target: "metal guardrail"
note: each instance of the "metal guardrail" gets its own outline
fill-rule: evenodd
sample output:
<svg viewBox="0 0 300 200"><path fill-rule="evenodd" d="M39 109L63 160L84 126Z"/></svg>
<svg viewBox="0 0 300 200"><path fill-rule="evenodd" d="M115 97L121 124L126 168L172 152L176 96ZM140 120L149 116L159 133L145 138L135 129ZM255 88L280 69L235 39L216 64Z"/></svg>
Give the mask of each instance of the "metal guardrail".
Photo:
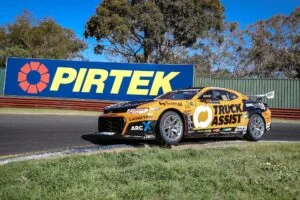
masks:
<svg viewBox="0 0 300 200"><path fill-rule="evenodd" d="M29 98L9 97L0 97L0 107L4 107L25 108L46 108L67 109L80 110L93 111L97 111L101 110L106 106L110 105L114 102L97 101L77 100L55 99L39 98Z"/></svg>
<svg viewBox="0 0 300 200"><path fill-rule="evenodd" d="M87 100L76 100L58 99L36 98L30 98L10 97L0 97L0 107L4 107L27 108L45 108L68 109L78 110L95 111L101 111L106 106L107 106L112 104L116 102L101 101L93 100L95 101ZM272 117L276 118L295 119L300 119L300 109L285 109L271 108L272 113Z"/></svg>

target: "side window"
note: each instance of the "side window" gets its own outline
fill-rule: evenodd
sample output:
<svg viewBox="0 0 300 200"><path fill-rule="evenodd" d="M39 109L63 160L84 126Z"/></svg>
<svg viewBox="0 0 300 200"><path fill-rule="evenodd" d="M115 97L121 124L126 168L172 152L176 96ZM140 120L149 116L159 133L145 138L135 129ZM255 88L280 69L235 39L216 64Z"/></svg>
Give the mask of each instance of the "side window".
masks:
<svg viewBox="0 0 300 200"><path fill-rule="evenodd" d="M230 99L227 92L222 90L220 90L220 100L225 101L231 100Z"/></svg>
<svg viewBox="0 0 300 200"><path fill-rule="evenodd" d="M213 95L212 99L213 97L213 100L220 101L218 100L223 100L222 97L222 91L220 90L214 90L212 91L213 93L212 97Z"/></svg>
<svg viewBox="0 0 300 200"><path fill-rule="evenodd" d="M227 92L229 96L230 100L234 100L235 99L239 97L235 94L230 92Z"/></svg>
<svg viewBox="0 0 300 200"><path fill-rule="evenodd" d="M237 98L237 95L233 93L225 91L226 90L208 90L210 91L206 91L200 98L201 99L208 99L212 101L220 101L220 100L224 101L228 101L233 100Z"/></svg>
<svg viewBox="0 0 300 200"><path fill-rule="evenodd" d="M221 91L219 90L208 90L210 91L206 91L200 98L201 99L207 99L213 101L217 101L222 100L221 93Z"/></svg>
<svg viewBox="0 0 300 200"><path fill-rule="evenodd" d="M205 99L212 99L212 90L208 90L210 91L206 91L200 98Z"/></svg>
<svg viewBox="0 0 300 200"><path fill-rule="evenodd" d="M226 91L222 91L221 98L222 96L222 100L227 101L233 100L237 98L237 95L233 93Z"/></svg>

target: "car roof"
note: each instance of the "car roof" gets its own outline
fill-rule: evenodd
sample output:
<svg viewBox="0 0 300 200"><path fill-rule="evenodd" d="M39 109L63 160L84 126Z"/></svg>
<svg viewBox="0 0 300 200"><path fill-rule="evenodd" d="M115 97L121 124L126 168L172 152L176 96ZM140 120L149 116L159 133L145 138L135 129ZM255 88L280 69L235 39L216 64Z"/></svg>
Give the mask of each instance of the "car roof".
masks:
<svg viewBox="0 0 300 200"><path fill-rule="evenodd" d="M243 95L242 94L234 90L226 88L212 86L210 87L205 86L207 87L194 87L182 89L174 90L175 92L184 91L194 91L199 92L204 89L215 90L223 90L235 93L239 95Z"/></svg>
<svg viewBox="0 0 300 200"><path fill-rule="evenodd" d="M205 88L206 87L190 87L192 88L187 88L172 90L175 91L199 91Z"/></svg>

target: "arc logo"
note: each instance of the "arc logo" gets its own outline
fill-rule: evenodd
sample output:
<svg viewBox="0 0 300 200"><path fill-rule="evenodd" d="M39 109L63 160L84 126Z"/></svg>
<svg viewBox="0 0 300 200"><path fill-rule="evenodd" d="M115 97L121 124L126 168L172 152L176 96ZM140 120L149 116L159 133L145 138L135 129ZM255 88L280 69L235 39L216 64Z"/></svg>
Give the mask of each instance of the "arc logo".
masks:
<svg viewBox="0 0 300 200"><path fill-rule="evenodd" d="M23 91L28 93L31 94L36 94L42 92L47 86L49 82L50 76L49 72L48 74L48 69L45 65L40 63L41 62L30 62L28 63L27 63L21 67L19 72L18 73L18 82L20 87Z"/></svg>

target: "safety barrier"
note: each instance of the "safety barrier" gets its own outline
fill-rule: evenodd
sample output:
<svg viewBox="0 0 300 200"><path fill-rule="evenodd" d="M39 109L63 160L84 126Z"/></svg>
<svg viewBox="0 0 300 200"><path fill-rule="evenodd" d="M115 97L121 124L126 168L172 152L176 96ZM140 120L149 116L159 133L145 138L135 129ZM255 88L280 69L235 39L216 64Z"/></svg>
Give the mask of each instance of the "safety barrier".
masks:
<svg viewBox="0 0 300 200"><path fill-rule="evenodd" d="M37 98L29 98L9 97L0 97L0 107L5 107L26 108L46 108L67 109L79 110L94 111L99 111L103 110L104 107L112 104L112 102L84 100L75 100L59 99Z"/></svg>
<svg viewBox="0 0 300 200"><path fill-rule="evenodd" d="M272 113L272 117L278 118L295 119L300 119L300 109L285 109L271 108Z"/></svg>
<svg viewBox="0 0 300 200"><path fill-rule="evenodd" d="M92 100L76 100L58 99L36 98L30 98L10 97L0 97L0 107L4 107L27 108L45 108L68 109L80 110L93 111L101 111L104 107L112 104L117 102L100 101L96 100L90 101ZM272 117L276 118L295 119L300 119L300 109L285 109L271 108L272 113Z"/></svg>

